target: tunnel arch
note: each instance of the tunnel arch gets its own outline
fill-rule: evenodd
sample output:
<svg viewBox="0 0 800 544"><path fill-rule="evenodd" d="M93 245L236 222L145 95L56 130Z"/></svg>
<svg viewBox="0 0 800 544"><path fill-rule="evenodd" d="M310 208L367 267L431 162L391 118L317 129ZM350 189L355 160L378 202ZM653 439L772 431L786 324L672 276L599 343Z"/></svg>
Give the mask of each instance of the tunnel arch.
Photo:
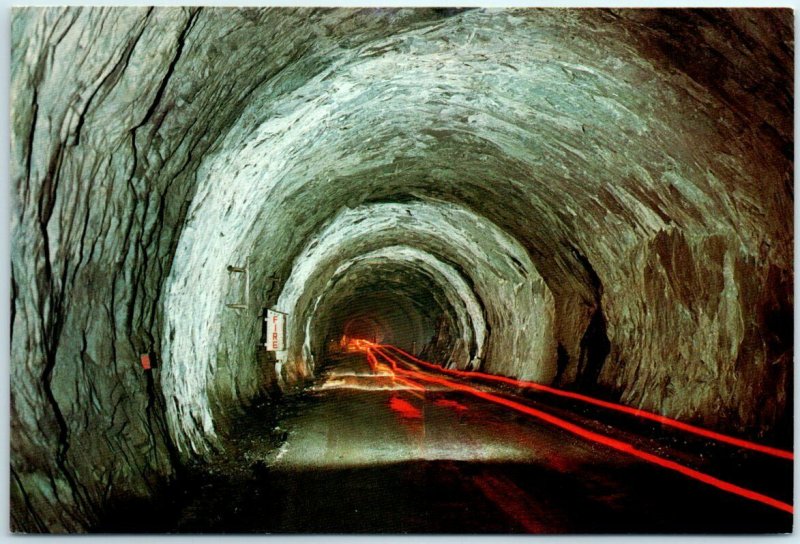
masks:
<svg viewBox="0 0 800 544"><path fill-rule="evenodd" d="M554 319L553 298L526 251L511 237L489 221L466 208L449 202L420 199L399 204L378 202L341 210L311 237L304 250L300 251L294 265L276 302L276 309L292 314L307 306L311 293L307 287L329 274L345 256L361 255L399 239L429 248L430 252L446 257L448 266L457 268L457 274L467 279L469 285L460 287L465 294L473 290L487 314L486 321L496 321L497 330L504 331L504 335L496 336L491 348L497 352L507 350L511 355L503 360L508 372L519 372L513 368L526 368L526 376L549 380L554 374L556 352L552 328ZM314 368L305 365L312 349L306 345L301 355L298 351L278 354L282 372L288 372L290 382L309 376ZM296 350L305 344L290 332L290 350ZM201 358L191 362L198 369L213 367L215 361L205 362ZM508 315L508 309L516 307L534 308L529 316L520 311ZM485 263L482 278L473 278L477 263ZM192 404L184 420L187 425L194 426L190 413L199 406ZM290 319L291 330L302 331L303 323ZM288 359L297 360L298 368L283 367ZM458 363L482 366L482 362L471 360ZM542 326L531 327L530 320L542 320ZM538 374L540 368L552 368L545 375ZM202 334L213 335L219 331L205 329ZM463 225L475 225L476 229L464 230ZM210 432L203 428L197 440ZM473 315L477 314L476 304L471 302ZM484 335L485 327L480 325L478 335ZM243 336L241 340L251 343L251 339ZM194 386L202 388L201 381ZM388 253L384 258L393 259Z"/></svg>
<svg viewBox="0 0 800 544"><path fill-rule="evenodd" d="M739 159L748 154L736 139L719 139L724 126L707 122L725 110L682 75L667 75L644 58L626 52L598 59L597 43L567 42L557 36L563 22L546 13L534 19L474 12L454 16L452 21L478 21L486 40L440 39L447 30L428 32L423 40L414 29L379 41L383 55L369 56L370 47L349 52L265 109L257 97L226 136L225 149L236 151L209 157L198 171L198 189L176 254L170 293L188 292L180 289L181 270L191 273L203 266L210 275L203 285L221 285L220 275L206 262L238 251L226 241L213 237L210 247L201 223L211 216L223 230L244 230L239 246L253 245L256 238L292 254L293 249L269 235L257 218L268 216L274 224L289 224L309 237L320 227L300 218L314 217L315 195L325 195L325 202L357 207L360 202L403 191L425 200L443 198L498 225L514 239L525 240L524 250L554 295L556 336L567 355L566 382L576 379L583 358L581 343L601 304L607 319L630 320L633 291L605 292L601 301L591 277L625 286L632 278L627 270L620 276L619 259L629 259L644 246L653 248L661 233L693 228L693 243L700 252L709 239L724 240L725 252L737 252L746 260L760 243L738 225L744 220L727 196L726 186L748 187L748 181L766 173ZM197 325L193 334L203 349L191 374L214 366L218 331ZM180 428L195 429L194 418L203 422L199 438L210 433L210 418L192 413L204 409L193 399L171 421L181 421ZM609 351L608 358L627 367L623 375L633 375L638 364L630 347ZM618 51L614 42L620 37L608 29L592 38L607 50ZM597 377L607 383L620 379L616 367L602 364ZM175 397L197 399L207 379L197 375L195 392L177 390ZM631 402L646 402L640 389L628 387L622 397ZM636 161L621 151L632 136L638 137ZM697 331L696 318L673 313L688 331ZM467 68L490 52L493 60L479 72ZM287 277L266 259L255 265L267 272ZM552 44L541 40L545 35L560 46L557 62L552 62ZM192 255L198 227L205 251ZM654 380L670 380L669 374L650 366ZM706 405L708 391L697 394L691 405ZM349 126L371 126L370 134L364 137ZM167 354L193 349L167 343ZM603 172L593 172L588 157L605 165ZM527 365L519 359L508 365L519 374ZM698 137L689 144L679 135L689 130ZM578 247L584 261L591 263L590 274L572 249ZM673 108L654 111L647 104L664 103ZM405 51L411 41L422 48L409 55ZM243 335L226 349L241 350ZM726 340L732 347L742 342L736 334ZM686 357L698 350L686 339ZM315 160L319 155L337 159L335 164ZM509 50L503 32L516 36ZM164 380L166 390L174 389L172 376ZM536 28L539 33L524 35L524 28ZM606 237L591 238L590 233L607 232ZM455 170L452 157L463 157Z"/></svg>
<svg viewBox="0 0 800 544"><path fill-rule="evenodd" d="M461 340L466 349L462 348L461 353L452 355L451 359L462 368L469 364L473 364L484 355L484 344L488 335L483 306L464 279L456 270L432 256L416 249L405 246L391 246L362 254L339 265L331 277L324 283L324 287L307 306L311 311L311 315L305 319L310 325L318 313L324 314L326 295L336 292L331 287L338 285L354 285L345 280L349 271L365 268L372 273L381 272L380 264L389 262L393 266L403 265L439 287L446 302L439 302L440 312L451 317L451 313L441 309L445 306L454 310L456 317L450 321L458 324ZM305 349L304 356L313 353L310 344L313 335L307 332L302 344ZM305 315L305 311L299 311L298 315ZM310 327L306 326L305 330L310 332ZM298 339L297 344L302 345ZM287 354L287 359L292 356Z"/></svg>
<svg viewBox="0 0 800 544"><path fill-rule="evenodd" d="M582 310L586 304L597 306L596 294L569 246L558 244L576 232L610 231L622 245L611 255L596 250L597 240L581 239L581 251L603 275L614 276L618 256L635 250L636 244L670 228L662 209L667 205L664 196L653 197L657 186L675 202L675 220L709 234L726 229L735 248L744 242L741 229L731 228L729 206L721 214L698 214L693 208L709 205L722 190L720 177L695 166L704 146L677 140L668 120L647 108L642 109L655 117L646 123L639 112L638 99L682 105L681 90L654 77L650 65L638 59L626 65L622 77L613 57L601 62L579 48L564 50L560 66L549 62L549 52L536 40L519 42L516 70L502 65L500 57L488 76L464 69L473 46L485 54L485 45L425 41L428 50L414 56L408 71L396 71L399 45L406 36L397 36L383 44L393 53L373 59L368 57L335 66L335 70L315 77L308 85L325 91L309 101L303 88L274 103L274 109L292 112L266 120L254 131L231 130L228 139L242 138L236 160L227 155L222 162L211 158L200 171L200 185L190 216L221 216L221 225L249 229L241 240L270 238L254 227L257 216L268 215L278 224L303 224L291 218L311 210L313 194L356 205L354 186L366 187L361 199L375 198L371 191L417 190L423 195L446 194L460 206L477 211L528 244L525 248L549 284L560 291L558 309L571 328L557 334L574 361L580 360L579 345L595 312ZM705 155L699 163L710 163L730 181L741 177L749 166L736 163L735 154L728 153L723 163L714 152ZM593 185L584 174L588 149L607 165L603 178L615 182L600 184L599 197L593 197ZM643 135L646 128L651 134L634 164L612 144L626 142L629 134ZM473 97L493 96L476 114L461 89L468 88ZM465 170L474 164L476 171L497 171L490 185ZM487 17L484 22L493 31L508 27L509 19ZM351 124L374 127L366 140L345 128ZM184 255L179 243L176 263L188 262L187 272L203 265ZM459 179L455 179L450 156L469 156L468 162L459 165ZM324 172L314 155L342 159ZM641 180L654 188L643 194L635 183L629 187L618 180ZM575 133L588 140L582 153L569 140ZM587 125L605 127L601 146ZM363 94L391 105L375 111ZM702 135L719 129L701 123L692 130ZM435 63L437 80L419 79ZM547 163L559 165L569 156L571 168L550 168ZM500 112L501 104L519 116L514 120ZM520 217L535 217L535 224L518 225ZM192 222L183 233L183 239L192 240ZM223 253L233 251L227 240L218 247ZM420 172L420 152L426 157L425 173ZM632 96L624 105L610 96ZM507 80L501 87L492 83L493 77ZM212 248L205 246L204 259L214 255ZM216 181L222 176L230 179L222 188ZM508 206L501 195L516 195ZM215 363L201 360L199 371ZM221 284L218 273L207 285ZM520 190L523 185L536 188L526 193ZM191 417L183 417L184 424L192 427ZM345 158L358 155L358 165ZM214 352L212 340L202 343ZM557 118L559 123L535 123ZM605 305L612 309L614 302L609 297ZM559 182L545 184L545 176ZM598 64L586 66L586 57ZM496 88L509 89L498 96ZM579 216L576 209L589 210Z"/></svg>

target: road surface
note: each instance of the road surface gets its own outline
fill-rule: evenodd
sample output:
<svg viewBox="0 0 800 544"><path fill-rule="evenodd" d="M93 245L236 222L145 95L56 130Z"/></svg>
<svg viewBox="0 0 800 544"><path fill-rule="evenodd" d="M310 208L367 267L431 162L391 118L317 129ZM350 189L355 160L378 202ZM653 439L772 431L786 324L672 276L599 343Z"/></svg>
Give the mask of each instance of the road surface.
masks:
<svg viewBox="0 0 800 544"><path fill-rule="evenodd" d="M102 531L369 533L691 533L791 532L792 515L777 507L723 489L586 438L498 402L495 398L543 412L651 455L789 506L792 494L792 461L716 442L594 406L444 374L418 366L398 352L347 354L328 364L308 389L289 400L289 407L277 420L269 418L269 407L254 407L236 428L222 457L210 466L200 468L164 493L153 514L137 517L135 508L120 508L97 528ZM153 512L153 503L137 506ZM484 398L459 387L476 389Z"/></svg>

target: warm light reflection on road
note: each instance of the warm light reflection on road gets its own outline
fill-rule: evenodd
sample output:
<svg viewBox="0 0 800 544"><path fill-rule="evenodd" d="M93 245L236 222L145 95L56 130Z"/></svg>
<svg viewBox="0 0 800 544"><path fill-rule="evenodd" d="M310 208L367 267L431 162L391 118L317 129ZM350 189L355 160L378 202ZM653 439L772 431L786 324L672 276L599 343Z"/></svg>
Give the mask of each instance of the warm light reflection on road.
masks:
<svg viewBox="0 0 800 544"><path fill-rule="evenodd" d="M341 348L346 352L366 352L370 346L378 345L365 339L357 338L350 338L345 335L341 338L340 343Z"/></svg>
<svg viewBox="0 0 800 544"><path fill-rule="evenodd" d="M390 371L402 378L417 384L421 382L447 387L454 391L462 392L530 416L590 441L633 456L647 462L679 473L727 492L759 502L793 514L792 505L754 491L730 483L664 458L638 449L629 443L597 433L543 411L474 387L461 381L455 381L438 376L431 371L467 378L478 377L485 380L493 379L525 387L545 387L535 384L486 374L449 370L419 359L393 346L383 345L362 341L360 347L365 351L372 370ZM675 420L670 420L675 427L713 439L724 438L724 442L736 445L745 442L749 448L760 451L773 449L765 447L761 449L754 447L759 445L696 427L674 425ZM575 394L573 398L618 410L626 407ZM629 409L633 415L650 419L663 417L650 413ZM547 392L556 394L569 393L546 387ZM386 363L381 363L376 354ZM418 366L426 368L423 372Z"/></svg>
<svg viewBox="0 0 800 544"><path fill-rule="evenodd" d="M523 463L540 466L552 466L554 458L563 457L565 450L557 434L531 435L523 422L505 416L503 408L490 405L476 411L448 387L424 383L395 371L372 350L362 354L345 354L336 363L323 369L318 380L310 389L315 399L284 422L284 426L292 430L279 451L271 450L264 460L278 468L294 470L358 468L400 465L413 462L459 462L503 464Z"/></svg>

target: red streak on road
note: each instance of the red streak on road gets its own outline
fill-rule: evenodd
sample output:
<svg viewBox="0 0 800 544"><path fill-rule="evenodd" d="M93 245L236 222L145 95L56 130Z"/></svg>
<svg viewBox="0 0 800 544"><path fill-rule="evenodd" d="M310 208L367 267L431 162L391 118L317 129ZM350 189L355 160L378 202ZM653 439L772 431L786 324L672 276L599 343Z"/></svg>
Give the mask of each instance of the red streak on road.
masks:
<svg viewBox="0 0 800 544"><path fill-rule="evenodd" d="M496 504L527 532L533 534L546 533L546 527L532 518L530 508L527 502L527 495L509 480L491 475L485 474L475 476L471 480L482 493L490 500Z"/></svg>
<svg viewBox="0 0 800 544"><path fill-rule="evenodd" d="M371 348L366 351L367 360L369 365L372 372L375 373L378 363L377 358L373 355Z"/></svg>
<svg viewBox="0 0 800 544"><path fill-rule="evenodd" d="M400 414L402 417L410 419L422 419L422 412L417 408L405 400L393 396L390 400L389 405L392 410Z"/></svg>
<svg viewBox="0 0 800 544"><path fill-rule="evenodd" d="M445 386L512 409L531 416L567 431L580 437L625 453L661 467L669 469L727 492L750 499L789 513L794 513L792 505L754 491L744 488L674 462L637 449L632 444L599 434L542 411L502 397L456 382L430 375L417 370L405 370L398 367L397 363L404 363L389 356L383 346L369 346L366 351L369 355L374 348L398 373L423 381ZM436 370L442 370L440 366Z"/></svg>
<svg viewBox="0 0 800 544"><path fill-rule="evenodd" d="M456 401L445 399L438 399L434 401L435 405L454 409L458 412L468 411L468 407Z"/></svg>
<svg viewBox="0 0 800 544"><path fill-rule="evenodd" d="M391 349L423 366L443 373L466 378L477 378L488 381L502 383L522 388L531 389L563 397L574 399L605 408L633 415L637 417L650 420L710 439L784 459L793 460L794 456L792 452L748 441L678 421L661 415L598 399L584 395L551 387L533 382L517 380L511 378L472 371L472 372L449 369L419 359L395 346L387 345L373 345L377 349Z"/></svg>

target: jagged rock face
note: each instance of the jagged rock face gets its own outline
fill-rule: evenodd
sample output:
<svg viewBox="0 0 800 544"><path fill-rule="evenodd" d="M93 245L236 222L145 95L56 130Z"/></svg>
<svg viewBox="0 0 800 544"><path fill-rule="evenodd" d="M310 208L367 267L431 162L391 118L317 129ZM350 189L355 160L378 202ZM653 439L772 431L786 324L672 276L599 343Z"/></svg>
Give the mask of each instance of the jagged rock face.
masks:
<svg viewBox="0 0 800 544"><path fill-rule="evenodd" d="M280 386L289 388L313 372L329 341L349 329L377 330L403 345L411 342L449 364L600 392L648 410L757 437L784 418L791 378L793 290L792 26L791 11L541 10L482 11L125 8L121 9L20 9L12 20L12 525L19 530L84 530L110 498L145 494L188 456L207 454L238 411L273 386L274 371L255 362L261 306L289 312L288 350L278 353ZM249 257L251 287L248 310L226 308L239 294L227 265L240 265ZM144 374L137 361L146 351L156 354L159 366Z"/></svg>

